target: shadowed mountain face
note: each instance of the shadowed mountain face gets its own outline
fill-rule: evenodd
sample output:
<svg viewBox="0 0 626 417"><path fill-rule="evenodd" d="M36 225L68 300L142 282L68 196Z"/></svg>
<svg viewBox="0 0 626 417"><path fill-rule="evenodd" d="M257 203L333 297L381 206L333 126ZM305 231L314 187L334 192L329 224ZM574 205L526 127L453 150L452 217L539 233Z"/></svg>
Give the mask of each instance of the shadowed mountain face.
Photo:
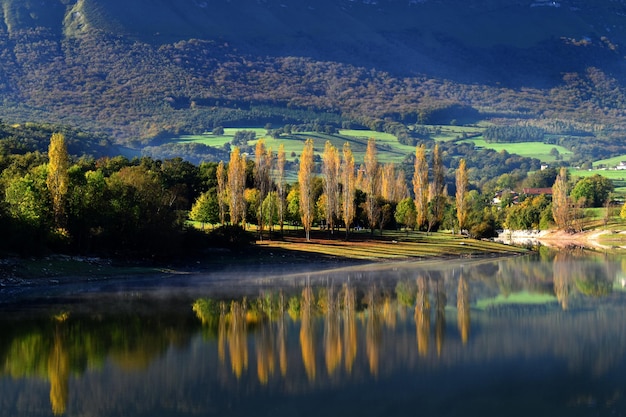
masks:
<svg viewBox="0 0 626 417"><path fill-rule="evenodd" d="M267 102L277 105L305 106L346 113L356 110L332 95L334 90L370 86L384 74L400 84L383 94L401 95L410 90L413 98L420 95L438 96L431 91L407 89L402 83L410 80L445 79L459 84L544 89L562 85L564 74L584 74L591 67L621 84L626 36L626 5L622 1L464 0L51 0L0 0L0 98L5 99L0 116L9 119L40 118L107 129L120 136L152 137L164 130L173 131L171 113L193 103L224 108L224 100L230 100L230 108L241 108L242 103ZM190 131L207 128L200 122L186 121L182 130ZM387 109L369 114L372 118L386 116L400 109ZM453 101L476 106L475 98L466 96L464 101L454 97ZM283 88L291 89L292 97L275 92ZM295 81L308 84L300 90L292 88ZM301 97L323 97L315 103ZM221 120L237 119L232 113ZM324 69L312 68L323 63Z"/></svg>

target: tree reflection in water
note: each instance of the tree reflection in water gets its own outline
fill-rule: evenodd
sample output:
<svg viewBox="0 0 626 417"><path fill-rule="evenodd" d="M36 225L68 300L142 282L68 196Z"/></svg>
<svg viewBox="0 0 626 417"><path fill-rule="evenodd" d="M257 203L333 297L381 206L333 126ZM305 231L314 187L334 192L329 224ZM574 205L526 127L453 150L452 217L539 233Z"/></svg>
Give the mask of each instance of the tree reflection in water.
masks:
<svg viewBox="0 0 626 417"><path fill-rule="evenodd" d="M47 382L46 406L56 415L68 413L70 402L82 401L73 391L83 389L70 383L70 376L80 379L87 369L96 370L108 364L131 373L140 373L151 367L176 346L186 348L197 334L215 362L212 377L224 386L256 387L300 392L349 380L382 380L392 373L419 369L431 372L439 367L449 369L461 363L487 363L495 353L502 358L555 357L566 364L570 373L584 370L598 379L621 364L626 345L623 282L626 274L621 260L608 262L602 255L591 259L575 253L562 252L540 263L523 259L491 261L438 271L401 271L391 280L377 279L370 282L315 286L304 283L275 291L261 291L258 297L221 297L196 299L187 315L137 316L134 312L109 316L72 314L56 320L46 319L1 322L0 359L3 375L18 380L30 378ZM516 294L526 294L524 299L516 298Z"/></svg>

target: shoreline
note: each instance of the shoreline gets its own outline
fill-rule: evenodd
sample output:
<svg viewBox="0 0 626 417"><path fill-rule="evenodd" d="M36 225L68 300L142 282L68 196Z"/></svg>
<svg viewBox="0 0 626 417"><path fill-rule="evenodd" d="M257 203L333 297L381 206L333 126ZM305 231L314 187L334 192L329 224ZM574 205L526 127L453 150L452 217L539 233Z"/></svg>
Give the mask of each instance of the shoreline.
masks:
<svg viewBox="0 0 626 417"><path fill-rule="evenodd" d="M521 248L441 234L427 237L421 236L426 242L401 241L386 237L362 237L347 242L339 240L317 239L313 242L307 242L299 237L276 241L263 241L242 250L209 249L202 254L160 263L147 262L117 263L110 259L93 257L58 255L36 258L0 258L0 304L11 303L20 299L44 297L53 297L60 293L75 291L97 291L103 287L136 283L142 285L158 285L200 276L222 273L238 281L245 276L261 276L268 271L277 272L283 275L297 274L341 268L384 266L394 262L435 263L461 259L487 259L504 256L514 256L530 253ZM437 239L442 240L453 247L442 246Z"/></svg>
<svg viewBox="0 0 626 417"><path fill-rule="evenodd" d="M515 242L505 244L511 244L532 245L538 243L545 246L553 248L563 249L574 246L597 250L603 250L626 249L626 231L620 231L592 229L586 231L571 233L563 231L554 230L534 231L516 231L510 232L506 231L499 235L498 239L504 242ZM618 239L603 239L606 235L616 236ZM610 245L611 240L620 245Z"/></svg>

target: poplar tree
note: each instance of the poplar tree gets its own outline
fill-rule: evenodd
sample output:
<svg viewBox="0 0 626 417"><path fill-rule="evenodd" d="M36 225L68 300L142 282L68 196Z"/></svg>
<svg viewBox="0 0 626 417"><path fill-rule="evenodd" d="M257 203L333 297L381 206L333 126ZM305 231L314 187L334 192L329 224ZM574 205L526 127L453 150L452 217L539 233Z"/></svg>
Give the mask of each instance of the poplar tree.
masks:
<svg viewBox="0 0 626 417"><path fill-rule="evenodd" d="M244 197L246 171L246 160L245 155L242 155L238 147L234 147L231 153L228 168L228 190L230 215L231 219L231 224L235 225L245 221L245 209L246 205Z"/></svg>
<svg viewBox="0 0 626 417"><path fill-rule="evenodd" d="M393 201L398 203L409 196L405 174L404 170L401 169L397 171L394 187L394 197Z"/></svg>
<svg viewBox="0 0 626 417"><path fill-rule="evenodd" d="M380 189L381 191L381 195L385 200L389 201L393 201L394 196L395 192L395 167L393 163L386 164L380 169L381 173L381 185Z"/></svg>
<svg viewBox="0 0 626 417"><path fill-rule="evenodd" d="M286 156L284 146L285 145L281 143L278 148L276 169L277 169L276 181L277 187L277 201L278 219L280 227L281 234L283 233L285 213L285 174Z"/></svg>
<svg viewBox="0 0 626 417"><path fill-rule="evenodd" d="M355 171L355 164L354 157L349 144L346 142L343 147L343 162L341 167L342 189L342 206L343 218L346 230L346 239L348 238L350 230L350 226L354 218L356 210L354 198L356 184Z"/></svg>
<svg viewBox="0 0 626 417"><path fill-rule="evenodd" d="M364 159L365 171L365 177L366 207L366 209L370 228L372 235L379 216L380 207L379 209L376 199L379 187L379 166L377 158L375 139L371 137L368 141L366 152Z"/></svg>
<svg viewBox="0 0 626 417"><path fill-rule="evenodd" d="M413 189L415 197L416 219L416 225L418 229L423 229L426 224L427 220L429 194L428 185L428 164L426 158L425 146L422 144L416 148L415 162L414 166Z"/></svg>
<svg viewBox="0 0 626 417"><path fill-rule="evenodd" d="M224 162L220 161L218 165L216 173L217 183L217 197L218 201L219 217L221 225L224 226L225 222L226 212L226 205L228 197L227 189L226 184L226 172Z"/></svg>
<svg viewBox="0 0 626 417"><path fill-rule="evenodd" d="M62 229L65 227L65 207L69 186L69 172L70 162L64 135L61 133L53 133L51 137L48 152L48 166L46 184L51 197L55 224L57 228Z"/></svg>
<svg viewBox="0 0 626 417"><path fill-rule="evenodd" d="M258 195L259 200L258 203L257 221L258 223L260 236L262 241L264 225L263 203L269 191L270 185L270 176L272 160L272 153L271 149L266 149L264 139L258 139L255 149L255 166L254 173L255 185L259 192Z"/></svg>
<svg viewBox="0 0 626 417"><path fill-rule="evenodd" d="M313 139L307 139L304 146L301 156L298 177L300 192L300 211L302 223L305 230L306 240L310 242L310 234L314 213L314 204L312 182L314 163L314 156Z"/></svg>
<svg viewBox="0 0 626 417"><path fill-rule="evenodd" d="M326 220L330 230L331 234L334 232L335 224L335 218L337 218L339 213L339 186L340 158L339 153L336 147L332 145L330 141L326 141L325 148L322 157L322 172L324 181L323 186L326 197Z"/></svg>
<svg viewBox="0 0 626 417"><path fill-rule="evenodd" d="M459 228L459 232L460 234L465 227L466 229L466 224L468 213L467 201L466 197L468 185L468 177L465 159L460 159L456 174L456 194L455 196L457 213L457 217Z"/></svg>
<svg viewBox="0 0 626 417"><path fill-rule="evenodd" d="M567 176L567 168L562 167L558 175L552 188L553 193L552 200L552 212L554 220L558 229L567 230L571 228L571 213L570 202L568 197Z"/></svg>
<svg viewBox="0 0 626 417"><path fill-rule="evenodd" d="M433 174L429 189L428 232L442 223L445 207L446 199L444 193L445 186L444 179L444 167L441 152L438 144L435 144L432 154L432 168Z"/></svg>

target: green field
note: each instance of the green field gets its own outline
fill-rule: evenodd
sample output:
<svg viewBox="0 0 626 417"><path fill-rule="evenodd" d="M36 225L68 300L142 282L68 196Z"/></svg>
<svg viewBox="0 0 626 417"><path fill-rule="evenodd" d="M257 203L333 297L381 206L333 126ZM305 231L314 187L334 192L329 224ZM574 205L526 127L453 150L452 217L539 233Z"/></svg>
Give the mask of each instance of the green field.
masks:
<svg viewBox="0 0 626 417"><path fill-rule="evenodd" d="M349 142L357 163L362 163L365 153L368 139L372 137L376 139L379 163L399 163L408 155L415 151L414 147L401 144L397 141L396 137L390 134L368 130L340 130L338 134L327 134L316 132L300 132L289 135L282 135L277 139L270 136L264 128L247 128L224 128L224 135L217 136L210 133L199 135L186 135L171 139L174 142L192 142L199 143L214 147L222 147L227 143L231 142L236 132L242 130L255 131L257 139L264 139L266 145L276 152L280 144L284 145L287 159L292 161L301 154L306 139L313 139L315 153L322 154L326 141L330 142L341 151L345 142ZM250 141L249 145L254 146L257 141Z"/></svg>
<svg viewBox="0 0 626 417"><path fill-rule="evenodd" d="M612 180L615 188L615 193L619 195L626 195L626 170L602 169L582 170L584 169L569 169L569 172L572 177L579 177L583 178L592 176L596 174L603 176Z"/></svg>
<svg viewBox="0 0 626 417"><path fill-rule="evenodd" d="M315 152L321 155L327 140L340 150L346 142L350 143L357 164L362 163L366 149L368 138L376 138L379 162L384 163L400 163L408 155L415 151L415 147L400 144L394 135L370 130L352 130L342 129L336 134L328 134L316 132L299 132L274 138L267 134L266 128L252 127L241 127L239 128L225 128L223 135L216 136L210 133L199 135L186 135L170 139L174 142L194 142L220 148L231 142L237 131L244 130L255 131L257 139L264 139L267 147L271 147L275 153L280 144L284 144L287 160L294 161L301 153L306 139L313 139ZM465 142L473 142L477 148L492 149L499 152L505 150L510 153L526 157L536 158L543 162L550 163L558 162L555 156L551 154L552 149L556 148L563 159L567 160L572 152L561 146L539 142L507 143L488 143L479 137L462 140ZM475 135L480 133L483 128L479 126L466 126L434 125L429 127L433 133L432 137L438 141L444 141L457 140L465 135ZM626 160L625 156L595 163L608 163L605 161L615 161ZM621 171L612 171L621 179L626 176L626 170L622 176ZM576 172L574 175L585 176L593 174L585 171L580 174ZM252 141L248 144L253 147L257 141ZM606 176L613 179L613 173ZM601 171L602 176L609 171Z"/></svg>
<svg viewBox="0 0 626 417"><path fill-rule="evenodd" d="M566 160L572 153L572 152L561 146L539 142L504 143L488 143L481 139L471 139L467 142L473 142L478 148L492 149L499 152L505 150L510 153L526 157L536 158L543 162L555 162L556 160L555 156L549 153L554 148L556 148L561 156Z"/></svg>
<svg viewBox="0 0 626 417"><path fill-rule="evenodd" d="M600 160L593 162L593 163L594 168L606 168L610 169L615 167L616 166L622 161L626 161L626 155L621 155L615 157L602 160ZM624 171L625 176L626 175L626 171ZM619 172L621 171L616 171Z"/></svg>

